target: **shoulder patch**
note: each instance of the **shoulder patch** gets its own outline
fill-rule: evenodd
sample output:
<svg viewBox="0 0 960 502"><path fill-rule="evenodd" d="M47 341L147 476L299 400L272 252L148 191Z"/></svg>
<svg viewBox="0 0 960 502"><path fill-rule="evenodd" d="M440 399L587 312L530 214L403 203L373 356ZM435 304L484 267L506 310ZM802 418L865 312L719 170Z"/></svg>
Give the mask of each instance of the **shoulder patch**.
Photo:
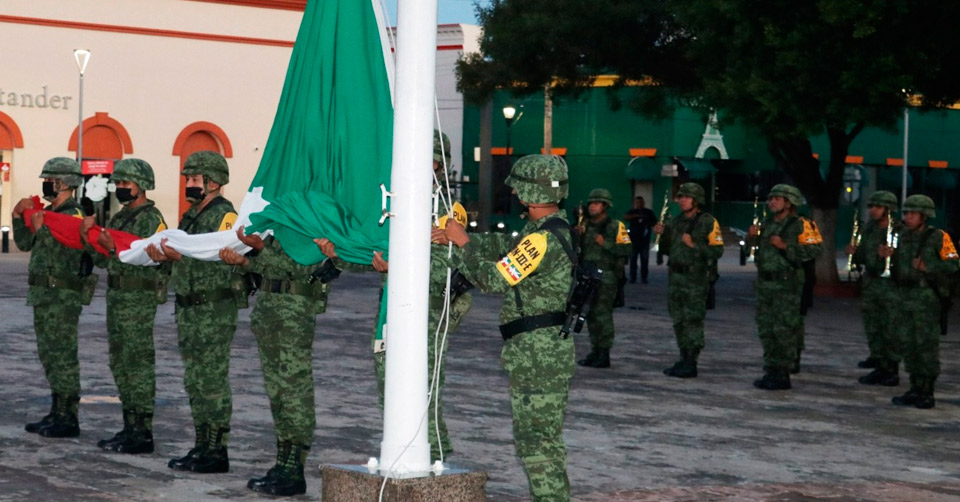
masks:
<svg viewBox="0 0 960 502"><path fill-rule="evenodd" d="M167 229L167 226L166 226L164 221L161 220L158 226L154 232L155 233L157 233Z"/></svg>
<svg viewBox="0 0 960 502"><path fill-rule="evenodd" d="M71 215L76 218L83 219L84 217L83 211L79 209L75 209L74 212L75 213Z"/></svg>
<svg viewBox="0 0 960 502"><path fill-rule="evenodd" d="M514 286L530 275L537 269L547 250L547 242L546 235L542 233L535 233L525 236L515 248L509 252L496 264L496 268L504 278L510 286Z"/></svg>
<svg viewBox="0 0 960 502"><path fill-rule="evenodd" d="M715 218L713 221L713 227L711 233L707 236L708 245L713 246L721 246L724 244L720 227L718 222Z"/></svg>
<svg viewBox="0 0 960 502"><path fill-rule="evenodd" d="M803 225L801 233L798 236L798 241L800 245L813 245L822 243L822 237L814 221L806 218L800 218Z"/></svg>
<svg viewBox="0 0 960 502"><path fill-rule="evenodd" d="M618 232L616 238L616 244L631 244L631 240L629 234L625 225L623 222L618 221Z"/></svg>
<svg viewBox="0 0 960 502"><path fill-rule="evenodd" d="M237 214L233 212L226 213L221 221L218 231L231 230L237 218Z"/></svg>
<svg viewBox="0 0 960 502"><path fill-rule="evenodd" d="M451 210L452 218L462 226L466 228L468 221L467 213L464 207L458 202L454 200ZM451 217L450 215L444 215L438 219L438 223L437 228L444 229L447 222Z"/></svg>
<svg viewBox="0 0 960 502"><path fill-rule="evenodd" d="M942 242L941 247L939 252L941 260L947 261L948 260L954 260L958 258L958 254L955 248L951 238L946 231L942 231Z"/></svg>

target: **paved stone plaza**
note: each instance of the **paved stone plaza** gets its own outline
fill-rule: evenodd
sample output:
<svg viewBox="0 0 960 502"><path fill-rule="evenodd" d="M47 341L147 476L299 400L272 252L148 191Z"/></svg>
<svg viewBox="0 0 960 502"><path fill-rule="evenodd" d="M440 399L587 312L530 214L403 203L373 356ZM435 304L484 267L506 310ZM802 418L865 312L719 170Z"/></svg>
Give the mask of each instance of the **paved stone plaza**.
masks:
<svg viewBox="0 0 960 502"><path fill-rule="evenodd" d="M666 308L666 269L652 266L650 285L627 285L627 307L615 311L617 334L610 370L576 368L565 431L574 499L595 502L736 500L755 501L960 501L960 316L953 312L950 334L942 340L943 374L937 387L937 406L932 411L892 407L890 397L907 389L861 386L856 362L867 356L857 299L818 297L807 321L807 345L801 374L794 377L791 392L755 390L750 383L761 374L761 347L755 333L753 280L756 268L736 264L736 248L729 248L721 264L717 309L707 315L707 346L700 359L700 378L684 381L664 376L660 371L674 362L677 353ZM158 380L154 454L133 456L102 452L94 444L120 428L120 407L107 363L104 280L92 305L84 309L79 333L83 400L80 407L81 435L77 439L51 440L23 432L23 424L48 412L49 395L35 348L31 309L25 305L27 253L0 254L0 500L52 500L75 501L256 499L244 484L273 465L274 435L248 310L242 311L231 359L234 412L230 445L231 473L222 475L191 475L168 470L167 459L184 454L194 443L171 302L160 307L155 330ZM319 318L315 349L318 428L309 461L307 500L320 499L319 463L362 463L379 454L381 419L376 403L370 343L379 280L375 274L343 274L333 288L328 312ZM487 492L489 501L526 501L526 480L513 453L506 375L497 365L501 342L496 323L499 299L477 294L472 311L450 343L444 411L456 451L448 460L459 466L489 472ZM587 353L587 336L577 336L578 357Z"/></svg>

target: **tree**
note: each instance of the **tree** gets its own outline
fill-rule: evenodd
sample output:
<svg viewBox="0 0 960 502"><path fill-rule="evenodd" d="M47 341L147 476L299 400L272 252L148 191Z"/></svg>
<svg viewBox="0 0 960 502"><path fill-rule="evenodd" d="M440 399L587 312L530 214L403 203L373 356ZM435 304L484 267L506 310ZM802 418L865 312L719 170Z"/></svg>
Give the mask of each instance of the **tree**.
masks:
<svg viewBox="0 0 960 502"><path fill-rule="evenodd" d="M960 98L960 75L953 67L960 58L960 36L951 26L960 13L960 3L925 0L822 0L806 2L779 0L605 0L598 2L545 2L530 0L494 0L489 7L477 9L485 31L481 46L484 56L462 61L458 66L460 87L469 99L481 99L499 85L523 94L557 78L561 92L577 93L601 73L616 73L625 81L650 79L654 85L630 106L645 115L662 115L677 101L725 111L725 117L756 127L764 135L778 167L788 174L805 194L823 234L825 252L816 265L820 282L838 281L834 236L845 161L851 141L867 126L891 127L912 98L923 107L941 107ZM826 133L831 152L814 159L809 137ZM525 31L539 26L542 31Z"/></svg>

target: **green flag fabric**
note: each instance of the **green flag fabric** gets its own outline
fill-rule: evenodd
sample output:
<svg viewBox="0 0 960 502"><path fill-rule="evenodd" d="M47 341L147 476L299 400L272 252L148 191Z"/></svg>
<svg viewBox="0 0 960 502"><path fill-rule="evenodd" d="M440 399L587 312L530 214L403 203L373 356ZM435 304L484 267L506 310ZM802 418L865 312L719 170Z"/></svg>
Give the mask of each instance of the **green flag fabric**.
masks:
<svg viewBox="0 0 960 502"><path fill-rule="evenodd" d="M270 204L259 213L251 214L248 233L272 230L286 252L298 262L305 265L317 263L325 259L312 239L325 237L334 242L341 259L358 264L371 264L373 250L387 252L388 222L381 226L381 183L389 187L392 152L393 111L388 74L381 38L383 27L377 21L372 0L313 0L307 3L292 55L274 123L248 197L257 193Z"/></svg>

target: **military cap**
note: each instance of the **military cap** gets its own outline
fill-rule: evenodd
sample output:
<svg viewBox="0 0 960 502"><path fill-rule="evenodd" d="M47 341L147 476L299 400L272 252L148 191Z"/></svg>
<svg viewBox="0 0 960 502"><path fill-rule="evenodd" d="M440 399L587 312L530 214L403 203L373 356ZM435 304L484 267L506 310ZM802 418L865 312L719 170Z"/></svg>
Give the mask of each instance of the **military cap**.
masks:
<svg viewBox="0 0 960 502"><path fill-rule="evenodd" d="M603 202L609 207L613 206L612 196L608 190L600 188L591 191L588 196L588 202Z"/></svg>
<svg viewBox="0 0 960 502"><path fill-rule="evenodd" d="M929 196L917 194L907 197L904 202L903 212L919 212L923 214L928 218L932 218L936 216L935 205L934 201Z"/></svg>
<svg viewBox="0 0 960 502"><path fill-rule="evenodd" d="M229 172L227 163L224 157L218 153L211 151L199 151L190 155L185 162L181 175L202 175L211 180L221 185L226 185L229 181Z"/></svg>
<svg viewBox="0 0 960 502"><path fill-rule="evenodd" d="M65 184L72 187L79 187L83 182L82 172L79 164L76 160L66 157L55 157L47 161L44 165L39 178L55 178L59 179Z"/></svg>
<svg viewBox="0 0 960 502"><path fill-rule="evenodd" d="M550 203L558 203L568 195L568 168L560 156L535 154L523 157L514 164L509 175L505 181L505 184L515 189L520 200L527 203L541 204Z"/></svg>
<svg viewBox="0 0 960 502"><path fill-rule="evenodd" d="M782 197L790 202L795 208L803 204L803 197L798 188L791 185L785 184L778 184L771 188L767 198L777 196Z"/></svg>
<svg viewBox="0 0 960 502"><path fill-rule="evenodd" d="M868 198L868 205L879 206L885 207L894 212L898 206L897 196L888 191L876 191Z"/></svg>
<svg viewBox="0 0 960 502"><path fill-rule="evenodd" d="M134 158L122 159L115 167L114 171L110 178L114 181L129 181L137 184L144 191L155 189L155 176L152 168L146 161Z"/></svg>
<svg viewBox="0 0 960 502"><path fill-rule="evenodd" d="M445 157L447 163L449 164L451 160L451 145L449 137L446 134L434 129L434 143L433 160L437 162L443 162Z"/></svg>
<svg viewBox="0 0 960 502"><path fill-rule="evenodd" d="M687 196L693 198L695 202L699 207L705 204L705 193L703 188L698 184L690 182L682 184L678 189L677 196Z"/></svg>

